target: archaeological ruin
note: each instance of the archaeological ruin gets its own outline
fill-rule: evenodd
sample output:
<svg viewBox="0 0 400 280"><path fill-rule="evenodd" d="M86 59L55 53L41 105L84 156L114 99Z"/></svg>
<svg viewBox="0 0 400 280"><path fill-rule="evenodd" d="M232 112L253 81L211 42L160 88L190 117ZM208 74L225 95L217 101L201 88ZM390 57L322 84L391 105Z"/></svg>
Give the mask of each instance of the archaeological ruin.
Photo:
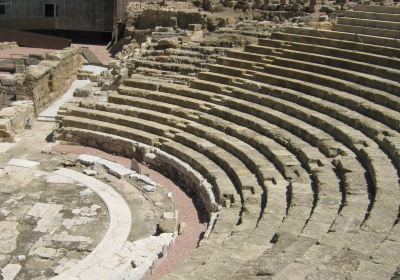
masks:
<svg viewBox="0 0 400 280"><path fill-rule="evenodd" d="M395 0L283 0L91 1L44 1L0 0L0 280L346 280L400 280L400 4Z"/></svg>

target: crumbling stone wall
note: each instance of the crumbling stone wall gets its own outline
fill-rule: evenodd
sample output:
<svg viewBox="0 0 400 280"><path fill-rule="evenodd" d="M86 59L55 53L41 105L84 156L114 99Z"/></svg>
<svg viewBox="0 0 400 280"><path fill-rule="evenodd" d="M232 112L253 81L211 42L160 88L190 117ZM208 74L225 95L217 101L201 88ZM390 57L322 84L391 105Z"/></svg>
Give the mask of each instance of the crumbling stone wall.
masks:
<svg viewBox="0 0 400 280"><path fill-rule="evenodd" d="M32 101L15 101L10 106L0 110L0 142L13 142L15 134L24 131L25 127L30 121L34 116L34 105Z"/></svg>
<svg viewBox="0 0 400 280"><path fill-rule="evenodd" d="M46 108L59 97L65 93L75 79L78 72L82 65L81 52L81 48L66 48L66 49L46 54L43 60L34 65L30 65L23 74L17 74L11 77L7 77L0 80L0 90L9 95L15 94L17 100L33 100L35 111L37 115Z"/></svg>

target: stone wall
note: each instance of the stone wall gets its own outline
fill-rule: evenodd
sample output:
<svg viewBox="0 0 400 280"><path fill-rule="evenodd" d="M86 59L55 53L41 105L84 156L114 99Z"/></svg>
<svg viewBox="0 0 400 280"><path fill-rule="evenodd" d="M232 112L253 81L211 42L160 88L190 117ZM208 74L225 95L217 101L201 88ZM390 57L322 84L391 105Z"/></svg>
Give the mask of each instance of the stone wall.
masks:
<svg viewBox="0 0 400 280"><path fill-rule="evenodd" d="M15 134L23 131L28 123L33 119L34 115L34 106L32 101L15 101L10 106L0 110L0 142L13 142Z"/></svg>
<svg viewBox="0 0 400 280"><path fill-rule="evenodd" d="M179 11L165 10L149 9L143 11L137 19L136 26L139 29L153 29L157 26L171 26L171 22L170 17L176 17L177 21L178 27L183 29L187 29L189 24L203 24L204 20L202 13L193 11Z"/></svg>
<svg viewBox="0 0 400 280"><path fill-rule="evenodd" d="M25 72L21 74L17 74L10 77L0 79L0 92L3 91L9 95L16 95L16 100L32 100L34 103L35 113L38 114L45 109L60 96L65 93L76 78L77 72L82 67L81 48L66 48L66 49L49 53L44 56L44 60L39 61L36 65L31 65L27 67Z"/></svg>
<svg viewBox="0 0 400 280"><path fill-rule="evenodd" d="M93 31L98 32L111 32L113 27L114 0L54 0L50 1L38 0L15 0L11 1L0 1L5 7L5 13L0 18L0 26L7 29L30 30L51 30L55 29L62 30ZM58 14L56 17L45 17L45 4L54 4L57 6Z"/></svg>
<svg viewBox="0 0 400 280"><path fill-rule="evenodd" d="M0 50L9 49L18 47L18 44L15 42L0 42Z"/></svg>

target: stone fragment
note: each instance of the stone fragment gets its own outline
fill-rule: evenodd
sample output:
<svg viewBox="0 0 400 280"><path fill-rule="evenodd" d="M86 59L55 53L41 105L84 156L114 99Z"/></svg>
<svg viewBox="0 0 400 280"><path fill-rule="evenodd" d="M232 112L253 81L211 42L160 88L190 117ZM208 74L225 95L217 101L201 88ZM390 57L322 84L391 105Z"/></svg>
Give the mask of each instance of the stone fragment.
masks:
<svg viewBox="0 0 400 280"><path fill-rule="evenodd" d="M173 212L164 212L160 222L159 224L159 228L161 232L166 233L173 233L177 231L177 223L178 215L177 211Z"/></svg>
<svg viewBox="0 0 400 280"><path fill-rule="evenodd" d="M53 248L43 247L39 247L34 250L33 254L39 256L41 258L46 259L50 259L54 258L57 254L57 250Z"/></svg>
<svg viewBox="0 0 400 280"><path fill-rule="evenodd" d="M155 187L150 185L146 185L142 188L147 192L154 192L155 191Z"/></svg>
<svg viewBox="0 0 400 280"><path fill-rule="evenodd" d="M17 228L18 224L17 222L11 221L1 221L0 224L0 254L8 254L14 251L16 247L17 238L19 234L19 232Z"/></svg>
<svg viewBox="0 0 400 280"><path fill-rule="evenodd" d="M85 169L84 171L83 169L83 173L86 175L91 176L95 176L99 173L97 171L89 169Z"/></svg>
<svg viewBox="0 0 400 280"><path fill-rule="evenodd" d="M84 86L76 89L73 94L75 98L76 97L88 97L92 95L94 91L92 84L88 84Z"/></svg>
<svg viewBox="0 0 400 280"><path fill-rule="evenodd" d="M82 164L87 166L92 165L93 165L101 159L101 158L85 154L82 154L78 156L78 161Z"/></svg>
<svg viewBox="0 0 400 280"><path fill-rule="evenodd" d="M22 268L20 264L7 264L2 270L1 275L3 280L11 280L15 279L15 278L18 274L21 269Z"/></svg>
<svg viewBox="0 0 400 280"><path fill-rule="evenodd" d="M59 204L54 204L36 203L30 210L27 215L41 218L38 222L36 227L33 231L44 232L49 232L55 228L60 224L61 224L61 220L62 214L58 214L64 206Z"/></svg>

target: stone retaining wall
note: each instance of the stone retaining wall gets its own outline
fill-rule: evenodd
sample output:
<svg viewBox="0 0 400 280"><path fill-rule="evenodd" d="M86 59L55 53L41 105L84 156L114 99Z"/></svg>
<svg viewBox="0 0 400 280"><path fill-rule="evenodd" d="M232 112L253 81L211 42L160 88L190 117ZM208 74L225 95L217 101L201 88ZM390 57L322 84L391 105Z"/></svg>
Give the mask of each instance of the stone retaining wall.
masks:
<svg viewBox="0 0 400 280"><path fill-rule="evenodd" d="M45 109L60 96L65 93L76 78L77 72L82 67L81 49L73 47L45 54L44 60L39 61L37 65L31 65L27 67L25 72L21 74L16 74L10 77L0 79L0 92L4 90L7 95L16 95L17 100L33 100L36 115Z"/></svg>
<svg viewBox="0 0 400 280"><path fill-rule="evenodd" d="M65 48L67 49L46 54L45 60L41 61L38 65L33 65L28 67L25 73L24 88L24 92L17 92L17 100L34 100L36 114L40 113L59 97L65 93L76 78L77 72L82 67L81 52L81 48Z"/></svg>
<svg viewBox="0 0 400 280"><path fill-rule="evenodd" d="M34 115L34 105L32 101L15 101L10 106L5 108L0 111L0 142L13 142L15 134L16 134L24 130L27 124L33 119Z"/></svg>

